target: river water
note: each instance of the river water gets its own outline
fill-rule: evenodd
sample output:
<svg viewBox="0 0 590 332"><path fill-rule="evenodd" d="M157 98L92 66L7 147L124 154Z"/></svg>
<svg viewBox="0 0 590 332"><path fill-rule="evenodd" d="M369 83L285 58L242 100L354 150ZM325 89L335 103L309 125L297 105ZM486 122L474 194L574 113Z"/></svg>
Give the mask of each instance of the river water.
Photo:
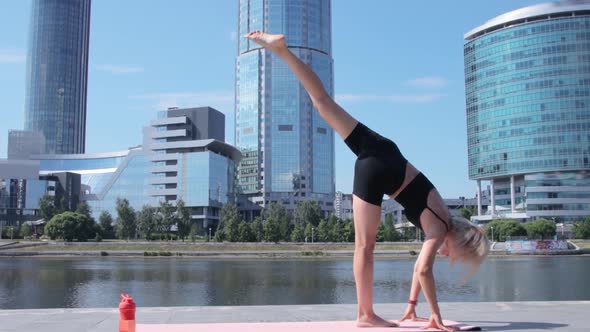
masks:
<svg viewBox="0 0 590 332"><path fill-rule="evenodd" d="M84 258L0 258L0 309L117 307L119 294L125 292L133 296L140 307L172 306L236 305L328 304L357 303L352 269L352 259L200 259L180 257L144 258L121 258L107 257ZM458 265L451 265L445 258L437 259L435 270L439 301L444 302L585 300L590 300L590 256L510 256L489 258L472 278L463 284L467 269ZM374 298L376 303L406 302L409 292L414 259L409 258L376 259L375 266Z"/></svg>

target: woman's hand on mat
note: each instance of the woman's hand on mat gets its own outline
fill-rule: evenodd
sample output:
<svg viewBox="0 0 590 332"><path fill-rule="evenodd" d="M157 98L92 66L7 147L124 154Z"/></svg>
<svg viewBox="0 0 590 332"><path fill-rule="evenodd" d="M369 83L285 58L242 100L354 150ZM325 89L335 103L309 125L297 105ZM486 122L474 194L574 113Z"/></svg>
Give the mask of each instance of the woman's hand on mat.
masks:
<svg viewBox="0 0 590 332"><path fill-rule="evenodd" d="M458 331L458 328L452 327L448 327L443 324L441 316L437 314L432 314L429 321L427 325L423 326L422 329L426 329L430 328L437 329L444 331L450 331L448 332L454 331Z"/></svg>
<svg viewBox="0 0 590 332"><path fill-rule="evenodd" d="M428 319L416 316L415 307L414 305L408 305L408 306L404 314L400 320L401 321L408 320L415 321L424 322L428 321Z"/></svg>

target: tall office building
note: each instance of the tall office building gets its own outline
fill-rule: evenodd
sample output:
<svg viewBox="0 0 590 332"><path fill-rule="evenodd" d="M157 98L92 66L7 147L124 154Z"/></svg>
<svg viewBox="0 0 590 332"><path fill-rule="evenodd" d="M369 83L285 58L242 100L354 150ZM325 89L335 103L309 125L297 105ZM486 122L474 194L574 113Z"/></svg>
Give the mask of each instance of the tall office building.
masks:
<svg viewBox="0 0 590 332"><path fill-rule="evenodd" d="M590 214L590 1L562 1L536 5L520 9L498 16L465 34L466 42L464 46L468 142L469 177L477 182L477 191L481 192L481 181L490 181L490 212L483 215L480 201L477 218L484 222L498 216L526 220L541 217L553 219L557 222L573 222Z"/></svg>
<svg viewBox="0 0 590 332"><path fill-rule="evenodd" d="M51 154L85 153L85 138L88 58L91 0L34 0L32 4L27 61L27 70L25 112L25 130L42 132L45 138L45 152Z"/></svg>
<svg viewBox="0 0 590 332"><path fill-rule="evenodd" d="M274 55L249 40L239 37L236 67L235 146L244 154L238 172L238 185L242 193L256 204L263 206L272 202L280 202L290 211L299 200L316 200L325 213L333 212L334 192L334 132L321 118L314 108L308 95L284 63ZM285 34L287 44L292 52L316 71L329 94L333 96L333 60L331 54L331 4L329 0L239 0L239 22L238 35L242 36L248 32L254 30Z"/></svg>

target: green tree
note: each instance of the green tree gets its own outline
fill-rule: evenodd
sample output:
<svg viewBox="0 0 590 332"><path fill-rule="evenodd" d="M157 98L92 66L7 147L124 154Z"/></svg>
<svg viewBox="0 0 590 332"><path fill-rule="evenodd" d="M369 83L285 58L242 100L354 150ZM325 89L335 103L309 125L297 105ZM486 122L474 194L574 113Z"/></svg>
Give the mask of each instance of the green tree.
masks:
<svg viewBox="0 0 590 332"><path fill-rule="evenodd" d="M213 237L214 241L217 242L222 242L226 240L226 233L223 227L224 227L222 223L220 222L218 225L218 227Z"/></svg>
<svg viewBox="0 0 590 332"><path fill-rule="evenodd" d="M319 225L322 215L321 209L316 201L298 201L295 211L295 224L299 224L304 225L308 223L315 227Z"/></svg>
<svg viewBox="0 0 590 332"><path fill-rule="evenodd" d="M65 241L70 242L76 239L79 241L86 241L87 239L95 237L95 229L93 221L84 215L73 212L67 211L54 216L45 226L45 232L50 238L54 240L58 238L64 239Z"/></svg>
<svg viewBox="0 0 590 332"><path fill-rule="evenodd" d="M115 233L113 225L113 219L111 215L108 211L102 211L100 215L99 216L99 225L102 239L111 239L115 238Z"/></svg>
<svg viewBox="0 0 590 332"><path fill-rule="evenodd" d="M32 233L31 226L30 226L27 224L22 224L20 230L20 236L24 238L32 236Z"/></svg>
<svg viewBox="0 0 590 332"><path fill-rule="evenodd" d="M254 235L251 229L250 224L243 220L239 223L238 227L239 241L242 242L254 242Z"/></svg>
<svg viewBox="0 0 590 332"><path fill-rule="evenodd" d="M291 241L294 242L303 242L305 237L303 228L301 224L295 224L292 232L291 233Z"/></svg>
<svg viewBox="0 0 590 332"><path fill-rule="evenodd" d="M526 236L527 232L523 225L517 221L514 220L496 219L491 222L487 224L485 230L486 236L492 240L492 227L493 229L494 241L504 242L509 237Z"/></svg>
<svg viewBox="0 0 590 332"><path fill-rule="evenodd" d="M40 199L39 202L39 212L41 217L47 222L53 218L53 216L59 213L58 209L56 206L55 197L48 194L44 194Z"/></svg>
<svg viewBox="0 0 590 332"><path fill-rule="evenodd" d="M267 218L264 222L264 237L266 242L273 242L278 243L281 237L279 226L279 224L275 219L271 218Z"/></svg>
<svg viewBox="0 0 590 332"><path fill-rule="evenodd" d="M166 235L166 239L169 240L171 237L171 227L175 224L176 220L174 216L175 212L175 208L172 204L167 201L161 201L159 207L159 211L160 223L162 230Z"/></svg>
<svg viewBox="0 0 590 332"><path fill-rule="evenodd" d="M556 233L556 226L554 222L543 218L540 218L533 221L525 223L524 227L525 227L527 234L530 239L535 239L540 237L542 239L552 238Z"/></svg>
<svg viewBox="0 0 590 332"><path fill-rule="evenodd" d="M317 242L317 228L313 226L309 223L305 223L304 232L304 236L307 240L307 242Z"/></svg>
<svg viewBox="0 0 590 332"><path fill-rule="evenodd" d="M411 226L413 227L403 227L401 234L401 238L405 241L412 241L416 240L417 236L417 231L416 227Z"/></svg>
<svg viewBox="0 0 590 332"><path fill-rule="evenodd" d="M385 226L384 222L380 222L379 224L377 233L376 238L376 242L383 242L385 237Z"/></svg>
<svg viewBox="0 0 590 332"><path fill-rule="evenodd" d="M17 231L15 226L9 226L5 228L5 232L6 236L10 238L12 240Z"/></svg>
<svg viewBox="0 0 590 332"><path fill-rule="evenodd" d="M290 240L290 236L291 228L288 216L284 215L280 221L279 225L280 239L283 241L288 241Z"/></svg>
<svg viewBox="0 0 590 332"><path fill-rule="evenodd" d="M235 242L239 240L239 224L240 220L239 217L239 213L236 206L228 203L222 207L220 214L220 222L223 226L223 231L225 236L225 240L232 242Z"/></svg>
<svg viewBox="0 0 590 332"><path fill-rule="evenodd" d="M192 224L190 232L189 237L192 243L196 241L197 231L197 226ZM207 235L207 242L209 242L209 238Z"/></svg>
<svg viewBox="0 0 590 332"><path fill-rule="evenodd" d="M186 207L184 201L181 199L177 201L178 221L178 235L184 243L185 237L189 234L191 227L191 220L190 209Z"/></svg>
<svg viewBox="0 0 590 332"><path fill-rule="evenodd" d="M69 203L65 196L62 196L60 200L59 201L58 212L61 213L72 210L70 208L70 207Z"/></svg>
<svg viewBox="0 0 590 332"><path fill-rule="evenodd" d="M581 221L575 222L572 230L575 238L578 239L590 239L590 217L587 217Z"/></svg>
<svg viewBox="0 0 590 332"><path fill-rule="evenodd" d="M264 237L264 229L260 217L256 217L252 223L251 228L251 229L253 233L255 242L259 242L263 241Z"/></svg>
<svg viewBox="0 0 590 332"><path fill-rule="evenodd" d="M92 219L92 210L90 206L84 201L83 201L78 204L78 205L75 212L86 216L91 219Z"/></svg>
<svg viewBox="0 0 590 332"><path fill-rule="evenodd" d="M317 230L314 235L316 236L317 243L318 242L331 242L330 235L331 231L329 227L328 221L326 219L322 219L318 225Z"/></svg>
<svg viewBox="0 0 590 332"><path fill-rule="evenodd" d="M348 242L354 242L355 240L355 234L354 221L351 219L347 219L343 221L343 241Z"/></svg>
<svg viewBox="0 0 590 332"><path fill-rule="evenodd" d="M275 222L280 223L286 217L288 221L288 214L286 208L280 203L270 203L266 208L263 213L264 217L264 219L273 219Z"/></svg>
<svg viewBox="0 0 590 332"><path fill-rule="evenodd" d="M468 208L464 207L460 209L459 210L459 215L464 218L468 220L473 216L474 212L472 208Z"/></svg>
<svg viewBox="0 0 590 332"><path fill-rule="evenodd" d="M144 205L141 210L137 212L137 225L140 232L146 240L151 240L152 236L156 229L157 225L156 221L157 217L157 209L153 207L148 205Z"/></svg>
<svg viewBox="0 0 590 332"><path fill-rule="evenodd" d="M134 237L136 232L136 215L134 209L129 205L129 201L124 198L117 198L116 204L117 218L117 233L119 238L128 240Z"/></svg>
<svg viewBox="0 0 590 332"><path fill-rule="evenodd" d="M333 242L341 242L340 238L341 238L342 231L340 221L334 214L330 214L327 220L327 227L329 231L328 237L328 241Z"/></svg>
<svg viewBox="0 0 590 332"><path fill-rule="evenodd" d="M400 235L395 229L393 222L393 218L391 214L387 214L383 223L384 224L383 235L383 240L387 242L392 242L399 241L400 239Z"/></svg>

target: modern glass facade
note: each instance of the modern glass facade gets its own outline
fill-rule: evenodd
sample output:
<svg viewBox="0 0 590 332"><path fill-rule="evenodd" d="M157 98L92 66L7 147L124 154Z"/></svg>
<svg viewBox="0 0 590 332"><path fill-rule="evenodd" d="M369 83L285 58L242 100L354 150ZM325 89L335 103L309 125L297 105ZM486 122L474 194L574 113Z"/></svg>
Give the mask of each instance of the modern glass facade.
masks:
<svg viewBox="0 0 590 332"><path fill-rule="evenodd" d="M134 208L148 202L150 197L146 195L148 187L141 188L147 173L146 158L140 149L95 154L55 155L40 155L30 157L40 162L39 172L42 176L62 172L80 174L80 201L87 201L93 212L93 216L97 219L103 209L116 217L115 203L117 197L123 197L128 199Z"/></svg>
<svg viewBox="0 0 590 332"><path fill-rule="evenodd" d="M74 153L85 153L85 138L88 58L91 0L34 0L32 4L27 61L27 74L25 108L25 130L41 131L45 138L45 153L67 154Z"/></svg>
<svg viewBox="0 0 590 332"><path fill-rule="evenodd" d="M137 212L145 205L157 207L164 196L158 194L159 190L166 190L165 184L154 184L153 169L155 156L153 152L138 147L127 151L98 154L76 155L50 155L33 156L39 160L41 176L59 172L66 172L80 174L81 182L81 191L80 200L87 202L92 209L93 217L97 219L102 211L107 211L116 219L116 200L124 197ZM178 187L174 188L179 194L175 199L183 199L186 206L190 208L196 221L213 217L218 220L218 211L233 195L235 163L232 159L214 152L204 150L199 152L177 153L179 161L177 178ZM0 186L0 200L4 197Z"/></svg>
<svg viewBox="0 0 590 332"><path fill-rule="evenodd" d="M39 200L46 194L52 196L57 201L74 210L79 202L80 190L80 175L69 172L62 172L40 173L40 160L28 160L14 159L12 160L0 160L0 223L7 225L17 225L27 221L37 221L42 218L38 214L39 206Z"/></svg>
<svg viewBox="0 0 590 332"><path fill-rule="evenodd" d="M308 95L283 61L245 38L240 38L238 45L238 54L236 70L236 120L235 145L242 153L243 157L238 170L238 185L242 193L247 194L254 203L264 205L273 202L281 202L290 210L298 200L317 200L324 211L333 213L334 189L334 133L314 108ZM287 44L293 53L317 72L329 94L333 95L333 62L331 54L331 5L329 0L310 1L296 0L240 0L240 6L238 35L243 35L252 30L261 30L285 35Z"/></svg>
<svg viewBox="0 0 590 332"><path fill-rule="evenodd" d="M571 205L556 201L561 208L552 210L550 214L537 213L539 205L530 200L541 193L531 193L531 179L551 177L577 177L590 168L590 1L563 1L532 6L502 15L467 33L464 47L469 178L476 180L492 180L493 205L510 206L512 211L519 210L525 211L529 217L569 215L572 209L579 215L590 215L590 210L587 205ZM561 196L589 196L590 186L584 186L586 194L562 192Z"/></svg>
<svg viewBox="0 0 590 332"><path fill-rule="evenodd" d="M193 221L201 231L216 225L219 219L219 213L223 205L230 202L236 205L235 184L235 167L241 156L240 152L234 147L224 142L225 124L225 116L221 112L209 107L183 109L171 108L158 114L158 119L150 121L150 127L144 128L144 147L150 154L151 165L149 169L150 176L148 182L151 186L148 194L158 199L174 203L181 198L190 210Z"/></svg>
<svg viewBox="0 0 590 332"><path fill-rule="evenodd" d="M179 192L185 201L187 206L213 206L220 207L228 202L233 195L233 181L235 169L235 165L226 158L210 151L189 153L182 159L182 163L187 165L179 167Z"/></svg>
<svg viewBox="0 0 590 332"><path fill-rule="evenodd" d="M99 177L93 177L90 173L83 177L83 183L89 187L91 192L96 193L85 196L89 205L92 209L94 217L98 220L98 217L102 211L108 211L115 220L117 216L116 205L117 198L124 198L129 201L129 205L137 211L141 210L144 205L154 206L158 206L159 200L147 194L150 188L148 181L148 169L151 164L148 156L141 150L131 150L128 155L117 171L109 173L104 173Z"/></svg>

